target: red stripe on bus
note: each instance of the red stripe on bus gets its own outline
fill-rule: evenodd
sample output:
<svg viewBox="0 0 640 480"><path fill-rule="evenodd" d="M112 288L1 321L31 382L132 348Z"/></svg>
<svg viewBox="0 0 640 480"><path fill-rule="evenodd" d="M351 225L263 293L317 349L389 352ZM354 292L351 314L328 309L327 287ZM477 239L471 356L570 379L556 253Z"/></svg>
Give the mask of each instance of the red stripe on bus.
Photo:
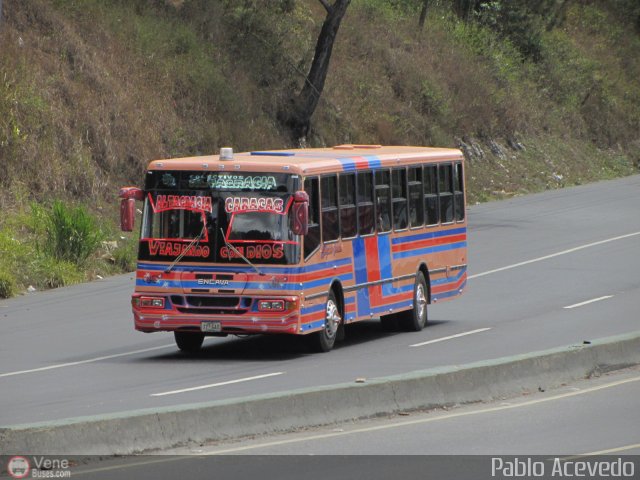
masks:
<svg viewBox="0 0 640 480"><path fill-rule="evenodd" d="M466 271L455 284L448 284L440 285L432 287L432 294L437 294L446 292L459 289L466 280L467 276Z"/></svg>
<svg viewBox="0 0 640 480"><path fill-rule="evenodd" d="M377 236L374 236L365 238L364 242L366 255L367 277L369 282L380 280L381 278Z"/></svg>
<svg viewBox="0 0 640 480"><path fill-rule="evenodd" d="M369 167L369 161L363 157L350 157L350 161L351 159L353 161L356 168L357 169L368 169Z"/></svg>
<svg viewBox="0 0 640 480"><path fill-rule="evenodd" d="M407 243L397 244L392 246L392 252L396 253L397 252L406 251L421 248L438 245L451 244L462 241L466 240L466 234L457 235L417 241Z"/></svg>

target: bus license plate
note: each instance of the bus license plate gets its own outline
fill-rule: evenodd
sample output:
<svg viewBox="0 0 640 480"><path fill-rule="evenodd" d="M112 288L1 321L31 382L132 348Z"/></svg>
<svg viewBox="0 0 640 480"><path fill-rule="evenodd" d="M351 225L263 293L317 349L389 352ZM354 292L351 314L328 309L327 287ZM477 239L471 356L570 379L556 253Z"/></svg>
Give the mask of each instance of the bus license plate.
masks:
<svg viewBox="0 0 640 480"><path fill-rule="evenodd" d="M221 323L216 321L204 321L202 322L201 323L201 331L204 332L221 332Z"/></svg>

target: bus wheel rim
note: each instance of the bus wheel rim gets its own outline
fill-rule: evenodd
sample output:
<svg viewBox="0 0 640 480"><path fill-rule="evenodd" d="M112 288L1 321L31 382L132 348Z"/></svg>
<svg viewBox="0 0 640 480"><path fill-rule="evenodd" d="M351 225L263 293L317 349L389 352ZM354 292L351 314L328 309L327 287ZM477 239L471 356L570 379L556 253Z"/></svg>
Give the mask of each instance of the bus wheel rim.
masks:
<svg viewBox="0 0 640 480"><path fill-rule="evenodd" d="M421 321L423 319L426 313L426 309L427 301L423 285L418 283L416 293L416 305L418 317Z"/></svg>
<svg viewBox="0 0 640 480"><path fill-rule="evenodd" d="M326 312L325 327L325 331L328 338L332 338L336 333L338 329L341 319L337 306L331 299L327 303Z"/></svg>

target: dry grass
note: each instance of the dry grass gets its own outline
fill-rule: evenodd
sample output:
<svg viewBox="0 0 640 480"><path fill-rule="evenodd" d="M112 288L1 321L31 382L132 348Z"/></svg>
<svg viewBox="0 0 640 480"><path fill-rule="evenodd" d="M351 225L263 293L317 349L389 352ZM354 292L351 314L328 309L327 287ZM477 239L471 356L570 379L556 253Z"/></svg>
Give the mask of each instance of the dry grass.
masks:
<svg viewBox="0 0 640 480"><path fill-rule="evenodd" d="M149 159L214 152L226 144L239 149L285 147L289 142L276 117L286 99L301 86L324 14L317 0L291 2L123 1L4 0L5 20L0 37L0 154L3 164L1 204L7 206L26 199L76 198L98 207L112 208L116 187L123 182L138 182ZM315 116L308 146L348 142L398 144L468 145L485 153L471 160L471 170L478 169L473 194L480 199L498 183L506 183L500 190L522 192L556 185L538 179L541 169L546 177L562 169L567 183L599 178L603 171L599 162L588 159L591 154L605 160L605 172L629 173L640 156L640 59L640 42L628 15L620 14L620 5L632 8L627 0L571 4L565 25L542 38L543 58L538 64L523 60L516 50L489 30L457 21L444 7L432 8L423 32L416 32L417 10L398 10L381 0L354 0L340 30L323 98ZM548 164L546 152L576 152ZM478 171L499 163L505 166L490 178ZM524 142L526 150L508 147Z"/></svg>
<svg viewBox="0 0 640 480"><path fill-rule="evenodd" d="M141 184L145 165L151 159L216 152L223 145L241 150L294 147L278 121L278 113L302 84L325 13L318 0L257 0L215 2L207 0L3 0L4 18L0 36L0 206L5 214L0 219L0 298L33 284L40 288L62 285L134 268L136 236L124 239L115 233L116 193L120 184ZM526 59L509 43L487 28L458 21L441 3L434 2L423 32L416 32L419 2L390 2L386 0L353 0L341 27L322 99L313 120L307 146L323 146L343 143L418 144L462 147L468 157L467 180L470 203L630 174L640 167L640 38L632 22L640 15L640 6L631 0L571 2L564 25L540 36L540 61ZM87 207L98 217L114 250L100 250L81 268L37 249L44 239L42 215L56 199Z"/></svg>

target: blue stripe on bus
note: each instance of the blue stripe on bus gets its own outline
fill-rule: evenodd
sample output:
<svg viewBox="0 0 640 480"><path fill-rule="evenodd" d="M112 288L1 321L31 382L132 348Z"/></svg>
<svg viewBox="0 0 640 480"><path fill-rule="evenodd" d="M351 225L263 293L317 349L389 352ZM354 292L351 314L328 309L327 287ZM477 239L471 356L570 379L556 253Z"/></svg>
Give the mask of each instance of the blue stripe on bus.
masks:
<svg viewBox="0 0 640 480"><path fill-rule="evenodd" d="M430 232L414 235L397 238L392 239L392 244L395 245L414 242L424 240L435 238L439 238L448 236L464 234L467 229L463 227L455 229L440 231Z"/></svg>
<svg viewBox="0 0 640 480"><path fill-rule="evenodd" d="M356 280L356 284L360 285L368 282L366 263L366 254L364 242L364 238L358 237L352 241L355 274ZM357 290L357 308L358 316L365 316L370 314L370 301L368 288L362 288Z"/></svg>
<svg viewBox="0 0 640 480"><path fill-rule="evenodd" d="M368 168L373 169L377 169L381 167L381 162L378 156L364 156L362 157L358 157L357 159L352 157L342 158L336 158L342 165L344 171L349 172L358 170L358 162L362 162L363 158L368 164Z"/></svg>
<svg viewBox="0 0 640 480"><path fill-rule="evenodd" d="M252 156L277 156L284 157L295 156L295 152L270 151L253 151L249 153Z"/></svg>
<svg viewBox="0 0 640 480"><path fill-rule="evenodd" d="M324 326L325 321L324 319L313 322L304 324L301 325L301 330L304 331L309 330L316 329L320 328Z"/></svg>
<svg viewBox="0 0 640 480"><path fill-rule="evenodd" d="M391 243L389 235L382 235L378 237L378 255L380 267L381 280L388 280L393 278L393 274L391 260ZM381 287L383 297L394 295L408 291L413 289L413 285L409 285L400 287L395 287L392 282L387 283L383 283Z"/></svg>
<svg viewBox="0 0 640 480"><path fill-rule="evenodd" d="M301 311L301 315L305 315L313 313L316 313L324 310L326 306L324 303L322 303L308 307L302 308Z"/></svg>
<svg viewBox="0 0 640 480"><path fill-rule="evenodd" d="M342 163L343 169L346 172L356 171L357 170L357 166L356 165L355 160L354 160L350 158L345 158L347 159L337 159Z"/></svg>
<svg viewBox="0 0 640 480"><path fill-rule="evenodd" d="M347 313L346 308L345 308L345 312L344 314L345 318L345 322L353 321L356 317L356 311L348 312ZM345 307L348 305L355 304L356 300L355 296L351 296L349 297L345 297L344 299Z"/></svg>
<svg viewBox="0 0 640 480"><path fill-rule="evenodd" d="M301 316L316 313L323 311L326 307L326 303L322 303L308 307L306 307L301 309ZM303 325L303 330L310 328L309 325L313 325L322 326L324 322L324 319L304 324ZM345 305L353 304L355 302L355 298L351 297L344 298ZM347 319L355 318L352 313L352 316Z"/></svg>
<svg viewBox="0 0 640 480"><path fill-rule="evenodd" d="M290 275L310 273L322 270L351 264L351 258L345 258L337 260L325 262L317 264L299 267L289 267L285 266L279 267L271 267L257 266L262 273ZM257 273L252 267L241 265L217 266L192 265L177 265L173 267L172 271L204 272L227 273ZM137 268L146 270L163 271L168 267L168 264L156 264L138 263Z"/></svg>
<svg viewBox="0 0 640 480"><path fill-rule="evenodd" d="M459 295L459 291L464 289L466 285L466 280L465 280L458 289L453 289L449 291L443 292L432 296L432 301L438 301L447 298Z"/></svg>
<svg viewBox="0 0 640 480"><path fill-rule="evenodd" d="M271 282L236 282L230 281L227 285L221 286L200 285L196 280L190 281L178 280L162 280L157 284L152 284L162 288L206 289L213 288L244 289L248 290L279 291L285 290L287 291L313 288L323 286L329 286L332 280L336 278L344 282L349 281L353 279L353 275L349 273L333 277L329 277L307 282L303 282L303 287L300 286L300 282L290 283L286 283L276 286L272 285ZM152 286L143 279L136 279L136 286L148 287Z"/></svg>
<svg viewBox="0 0 640 480"><path fill-rule="evenodd" d="M455 277L446 277L438 279L434 279L430 281L433 286L445 285L451 283L456 283L466 272L466 267L462 268L461 268Z"/></svg>
<svg viewBox="0 0 640 480"><path fill-rule="evenodd" d="M416 256L420 256L434 253L441 252L463 248L467 247L466 241L443 245L441 245L430 247L413 250L394 253L393 256L394 259L408 258Z"/></svg>
<svg viewBox="0 0 640 480"><path fill-rule="evenodd" d="M381 306L372 308L372 313L377 314L382 314L389 313L390 309L394 311L401 308L409 307L413 305L413 299L403 301L391 304Z"/></svg>
<svg viewBox="0 0 640 480"><path fill-rule="evenodd" d="M369 161L369 167L372 169L378 169L382 167L382 163L378 156L369 156L368 157L364 157Z"/></svg>

